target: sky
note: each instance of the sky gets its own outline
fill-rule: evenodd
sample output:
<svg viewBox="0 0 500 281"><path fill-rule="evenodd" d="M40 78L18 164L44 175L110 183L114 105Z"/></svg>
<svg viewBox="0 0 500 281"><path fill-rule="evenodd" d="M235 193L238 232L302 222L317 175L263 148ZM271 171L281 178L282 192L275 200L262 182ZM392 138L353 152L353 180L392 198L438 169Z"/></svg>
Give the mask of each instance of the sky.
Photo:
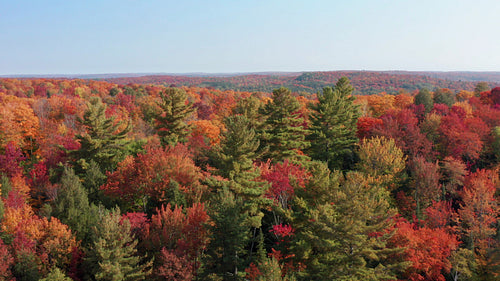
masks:
<svg viewBox="0 0 500 281"><path fill-rule="evenodd" d="M411 0L328 0L323 1L307 0L210 0L190 1L116 0L54 1L0 0L0 75L27 74L89 74L112 73L187 73L198 72L215 73L281 71L380 70L439 71L500 71L500 0Z"/></svg>

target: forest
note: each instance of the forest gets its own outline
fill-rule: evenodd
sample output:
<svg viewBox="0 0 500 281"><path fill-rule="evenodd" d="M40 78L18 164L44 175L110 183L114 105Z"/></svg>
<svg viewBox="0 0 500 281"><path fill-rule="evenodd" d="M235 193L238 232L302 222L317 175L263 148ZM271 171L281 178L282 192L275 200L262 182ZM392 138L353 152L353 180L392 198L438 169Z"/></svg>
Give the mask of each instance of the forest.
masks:
<svg viewBox="0 0 500 281"><path fill-rule="evenodd" d="M309 95L321 91L325 87L332 86L342 77L348 77L354 87L353 95L371 95L383 92L390 94L397 94L414 91L423 88L434 90L436 88L446 88L456 92L463 90L473 91L478 81L488 81L493 88L500 85L500 72L421 72L391 71L324 71L322 72L291 72L234 74L206 75L201 74L183 75L152 75L128 77L100 77L98 74L95 78L112 83L123 84L135 83L140 84L154 84L203 87L226 90L269 92L280 87L285 87L301 95Z"/></svg>
<svg viewBox="0 0 500 281"><path fill-rule="evenodd" d="M0 79L0 280L220 280L281 281L304 280L454 280L500 280L500 89L483 82L461 88L433 87L412 83L416 87L405 91L388 92L382 89L371 95L360 95L347 77L335 77L335 82L311 86L312 93L306 94L295 88L276 87L259 91L198 86L190 86L79 79ZM292 79L321 81L325 78L307 74Z"/></svg>

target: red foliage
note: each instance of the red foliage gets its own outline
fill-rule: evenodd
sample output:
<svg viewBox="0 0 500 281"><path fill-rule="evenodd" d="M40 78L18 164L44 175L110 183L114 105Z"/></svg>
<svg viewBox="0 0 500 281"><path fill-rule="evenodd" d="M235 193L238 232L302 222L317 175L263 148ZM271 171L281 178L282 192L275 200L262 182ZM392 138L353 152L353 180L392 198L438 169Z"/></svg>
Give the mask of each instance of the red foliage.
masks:
<svg viewBox="0 0 500 281"><path fill-rule="evenodd" d="M416 207L416 203L413 197L405 194L404 191L399 191L396 195L396 203L398 207L399 211L399 215L400 214L407 218L411 218L413 214L415 214Z"/></svg>
<svg viewBox="0 0 500 281"><path fill-rule="evenodd" d="M22 175L23 169L20 164L26 159L21 150L14 142L9 142L5 148L4 154L0 155L0 174L3 174L8 177L11 178L18 175Z"/></svg>
<svg viewBox="0 0 500 281"><path fill-rule="evenodd" d="M438 201L442 194L441 184L439 182L441 175L439 171L439 167L438 163L427 162L423 157L417 157L409 161L408 165L410 169L412 178L411 185L416 200L419 207L423 209L431 205L432 201Z"/></svg>
<svg viewBox="0 0 500 281"><path fill-rule="evenodd" d="M287 160L284 162L271 165L269 161L261 165L261 177L265 180L272 184L266 195L267 197L274 200L276 204L280 204L284 208L288 208L288 201L294 196L295 188L304 188L306 179L308 178L307 171L299 165L291 163Z"/></svg>
<svg viewBox="0 0 500 281"><path fill-rule="evenodd" d="M172 251L165 248L162 248L157 262L158 266L154 269L154 274L157 278L157 280L174 281L178 281L193 280L193 275L192 264L183 256L179 256Z"/></svg>
<svg viewBox="0 0 500 281"><path fill-rule="evenodd" d="M208 232L206 224L209 220L209 217L205 209L204 204L200 203L196 203L191 207L187 209L187 213L186 217L185 224L182 229L183 238L177 242L178 246L178 250L183 252L192 259L196 259L201 253L201 252L206 246L208 242Z"/></svg>
<svg viewBox="0 0 500 281"><path fill-rule="evenodd" d="M16 208L20 208L26 204L27 198L24 194L20 193L18 190L14 189L8 193L8 195L6 201L6 207L18 209Z"/></svg>
<svg viewBox="0 0 500 281"><path fill-rule="evenodd" d="M274 234L278 240L278 244L285 242L289 242L289 241L294 234L294 230L290 225L286 225L281 224L277 225L273 225L271 230L269 231Z"/></svg>
<svg viewBox="0 0 500 281"><path fill-rule="evenodd" d="M464 187L461 193L462 199L462 203L458 212L459 216L460 228L463 234L470 237L477 248L484 250L488 248L491 243L496 230L494 225L497 221L500 211L495 195L498 183L498 175L494 171L484 170L480 170L467 176L465 180Z"/></svg>
<svg viewBox="0 0 500 281"><path fill-rule="evenodd" d="M370 137L373 129L374 128L378 126L382 126L383 125L383 121L382 120L378 118L368 117L361 117L358 119L357 126L357 137L361 139Z"/></svg>
<svg viewBox="0 0 500 281"><path fill-rule="evenodd" d="M425 222L429 228L444 228L447 226L449 226L452 219L453 213L451 207L451 202L441 201L437 202L433 202L431 206L425 209L425 214L427 218Z"/></svg>
<svg viewBox="0 0 500 281"><path fill-rule="evenodd" d="M262 274L256 265L252 262L249 266L249 267L245 269L246 274L246 278L251 281L258 281L258 279Z"/></svg>
<svg viewBox="0 0 500 281"><path fill-rule="evenodd" d="M48 201L51 201L55 199L57 195L57 190L55 186L49 181L49 175L47 167L45 162L41 162L34 164L29 173L28 184L31 187L30 192L31 198L33 199L32 204L35 208L39 208Z"/></svg>
<svg viewBox="0 0 500 281"><path fill-rule="evenodd" d="M156 210L158 214L154 214L151 219L151 224L147 226L145 238L146 248L153 251L164 247L172 253L189 261L191 268L195 271L199 266L198 260L202 252L206 248L208 241L208 231L205 225L209 222L209 217L205 209L204 204L195 204L191 207L186 209L186 214L184 214L181 207L176 206L173 210L169 204Z"/></svg>
<svg viewBox="0 0 500 281"><path fill-rule="evenodd" d="M432 155L432 143L427 139L425 135L420 132L420 128L418 126L418 120L414 112L410 109L405 109L391 114L387 114L381 117L383 124L380 126L375 127L373 131L374 135L384 136L388 138L393 138L395 141L397 146L402 149L404 153L410 156L422 156L429 159Z"/></svg>
<svg viewBox="0 0 500 281"><path fill-rule="evenodd" d="M136 158L130 156L120 163L116 171L112 173L108 173L108 179L107 183L101 187L105 194L112 197L119 198L132 205L142 201L146 202L147 196L151 197L155 201L161 203L166 203L168 199L167 191L172 188L174 180L179 186L179 190L185 194L190 203L199 201L204 191L204 187L199 183L203 176L199 168L195 166L189 152L185 146L179 144L175 148L169 147L163 148L155 146L147 146L145 153L138 154Z"/></svg>
<svg viewBox="0 0 500 281"><path fill-rule="evenodd" d="M432 113L434 113L438 115L444 116L448 114L450 110L450 109L447 105L443 104L434 104L434 106L431 112Z"/></svg>
<svg viewBox="0 0 500 281"><path fill-rule="evenodd" d="M72 280L76 280L77 281L82 280L78 277L85 275L84 269L81 266L82 263L84 258L84 252L80 249L76 247L72 251L71 255L71 259L68 271L68 275Z"/></svg>
<svg viewBox="0 0 500 281"><path fill-rule="evenodd" d="M12 274L10 268L14 263L14 260L10 253L9 253L7 245L6 246L1 238L0 239L0 280L15 280L13 279L12 278Z"/></svg>
<svg viewBox="0 0 500 281"><path fill-rule="evenodd" d="M460 158L462 157L466 159L475 160L479 158L479 154L482 148L483 144L479 135L469 130L464 121L465 113L461 107L453 107L451 112L446 116L442 117L439 131L441 134L441 142L447 156L451 156L456 158Z"/></svg>
<svg viewBox="0 0 500 281"><path fill-rule="evenodd" d="M122 214L121 222L125 219L129 221L131 226L131 232L134 236L138 238L142 238L141 236L143 233L145 228L148 226L149 222L147 217L145 213L139 212L130 212L123 215Z"/></svg>
<svg viewBox="0 0 500 281"><path fill-rule="evenodd" d="M480 98L482 102L490 105L493 106L500 104L500 87L496 87L489 91L483 92L482 91L481 96Z"/></svg>
<svg viewBox="0 0 500 281"><path fill-rule="evenodd" d="M434 229L426 227L419 227L415 224L409 223L404 220L400 220L396 225L396 232L390 241L390 246L397 247L403 247L405 250L402 256L405 261L409 261L413 264L404 272L404 280L410 280L415 281L428 280L445 281L445 277L441 274L449 272L451 268L451 264L448 259L453 251L457 248L460 243L455 235L449 233L445 229L439 228Z"/></svg>

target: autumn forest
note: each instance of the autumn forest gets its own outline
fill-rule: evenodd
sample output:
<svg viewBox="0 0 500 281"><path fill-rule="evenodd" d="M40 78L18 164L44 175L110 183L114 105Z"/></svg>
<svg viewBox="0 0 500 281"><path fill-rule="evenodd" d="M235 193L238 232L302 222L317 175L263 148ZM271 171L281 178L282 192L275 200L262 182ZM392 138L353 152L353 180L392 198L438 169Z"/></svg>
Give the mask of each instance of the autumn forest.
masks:
<svg viewBox="0 0 500 281"><path fill-rule="evenodd" d="M296 76L266 82L258 89L237 77L230 78L238 87L220 86L218 80L204 79L202 85L157 83L149 78L92 80L88 79L0 78L0 280L248 280L252 281L333 280L444 280L500 280L500 87L483 82L465 82L434 85L431 77L414 82L402 77L407 88L395 90L392 86L366 88L360 79L354 87L348 78L322 73ZM282 79L291 81L282 87Z"/></svg>

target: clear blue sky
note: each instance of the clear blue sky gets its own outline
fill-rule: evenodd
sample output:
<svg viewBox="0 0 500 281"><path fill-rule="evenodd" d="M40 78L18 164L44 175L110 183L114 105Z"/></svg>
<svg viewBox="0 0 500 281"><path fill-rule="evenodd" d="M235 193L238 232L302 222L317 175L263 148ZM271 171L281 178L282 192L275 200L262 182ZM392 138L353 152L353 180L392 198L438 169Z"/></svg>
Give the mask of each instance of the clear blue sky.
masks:
<svg viewBox="0 0 500 281"><path fill-rule="evenodd" d="M0 74L62 74L156 72L184 73L189 72L313 71L318 70L440 70L500 71L500 0L422 0L418 1L394 0L390 1L368 0L315 1L311 0L228 0L224 1L208 0L199 1L97 0L76 1L70 0L52 1L0 0Z"/></svg>

